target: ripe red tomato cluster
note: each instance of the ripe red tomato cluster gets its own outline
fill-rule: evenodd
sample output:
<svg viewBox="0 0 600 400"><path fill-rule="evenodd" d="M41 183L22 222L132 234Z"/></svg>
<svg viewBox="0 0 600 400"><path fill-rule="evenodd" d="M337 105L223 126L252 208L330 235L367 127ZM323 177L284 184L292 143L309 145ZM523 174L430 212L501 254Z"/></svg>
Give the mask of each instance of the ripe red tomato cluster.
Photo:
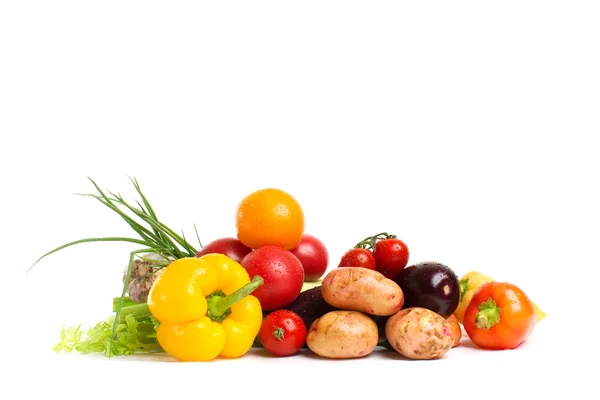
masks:
<svg viewBox="0 0 600 400"><path fill-rule="evenodd" d="M314 236L304 233L299 243L295 248L288 250L282 247L273 245L266 245L253 249L246 246L238 239L229 237L215 240L202 247L195 256L199 257L211 253L219 253L227 256L242 265L250 276L260 275L265 282L251 294L260 301L262 309L270 312L264 319L260 329L259 338L264 348L270 353L276 356L289 356L295 354L305 344L307 333L307 328L302 318L295 313L284 308L296 299L302 289L304 282L318 281L327 270L329 259L328 252L323 242Z"/></svg>
<svg viewBox="0 0 600 400"><path fill-rule="evenodd" d="M338 267L361 267L376 270L391 280L406 267L409 259L409 250L405 243L394 235L386 233L382 233L366 238L344 254L339 262Z"/></svg>
<svg viewBox="0 0 600 400"><path fill-rule="evenodd" d="M260 302L263 309L271 311L280 309L291 303L299 294L305 282L317 281L326 271L329 260L328 252L323 242L313 235L303 234L299 243L295 248L288 250L282 247L273 245L266 245L253 249L246 246L238 239L229 237L215 240L202 247L195 256L199 257L211 253L217 253L224 254L242 265L251 276L259 275L264 279L264 284L252 293Z"/></svg>

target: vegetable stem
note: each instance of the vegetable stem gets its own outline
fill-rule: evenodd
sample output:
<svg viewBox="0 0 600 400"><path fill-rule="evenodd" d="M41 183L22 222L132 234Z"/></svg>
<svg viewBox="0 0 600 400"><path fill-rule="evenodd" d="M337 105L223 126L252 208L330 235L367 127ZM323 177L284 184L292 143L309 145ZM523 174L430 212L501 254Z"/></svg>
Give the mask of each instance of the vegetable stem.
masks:
<svg viewBox="0 0 600 400"><path fill-rule="evenodd" d="M391 234L386 233L388 232L383 232L376 235L371 236L364 239L360 242L356 244L354 248L360 248L373 251L375 248L377 242L381 240L390 239L394 239L398 236Z"/></svg>
<svg viewBox="0 0 600 400"><path fill-rule="evenodd" d="M469 278L465 278L467 279L462 279L459 281L460 289L460 297L459 301L462 301L464 297L464 296L469 289Z"/></svg>
<svg viewBox="0 0 600 400"><path fill-rule="evenodd" d="M107 357L132 354L140 352L162 351L161 347L157 340L156 331L158 323L150 313L147 304L143 303L123 307L118 319L115 314L105 320L101 321L94 326L86 330L79 326L61 330L61 340L52 348L57 352L64 351L68 353L75 351L83 354L95 352L104 353Z"/></svg>
<svg viewBox="0 0 600 400"><path fill-rule="evenodd" d="M282 342L285 336L285 332L283 328L279 327L277 327L273 332L273 337L278 340Z"/></svg>
<svg viewBox="0 0 600 400"><path fill-rule="evenodd" d="M227 313L230 313L230 308L238 302L250 294L264 283L263 277L255 275L251 282L243 286L234 292L227 296L223 297L218 294L210 296L208 299L208 316L215 321L221 322L222 318L221 317Z"/></svg>
<svg viewBox="0 0 600 400"><path fill-rule="evenodd" d="M133 302L129 296L125 296L123 300L123 309L134 305L137 305L138 303ZM120 297L115 297L114 299L113 297L112 312L116 312L120 303L121 299Z"/></svg>
<svg viewBox="0 0 600 400"><path fill-rule="evenodd" d="M496 325L500 320L500 313L501 309L497 306L495 301L491 298L482 303L478 306L479 312L476 316L475 320L477 328L484 329L489 329Z"/></svg>

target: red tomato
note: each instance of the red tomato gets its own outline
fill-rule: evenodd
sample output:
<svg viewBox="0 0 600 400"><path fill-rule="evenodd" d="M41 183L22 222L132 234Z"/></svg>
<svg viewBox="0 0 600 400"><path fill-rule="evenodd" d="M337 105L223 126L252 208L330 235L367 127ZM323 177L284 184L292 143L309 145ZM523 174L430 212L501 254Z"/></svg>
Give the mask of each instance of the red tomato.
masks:
<svg viewBox="0 0 600 400"><path fill-rule="evenodd" d="M304 234L298 246L291 250L291 251L301 262L304 269L304 281L316 281L324 275L328 265L328 252L322 241L312 235Z"/></svg>
<svg viewBox="0 0 600 400"><path fill-rule="evenodd" d="M307 333L307 329L301 317L295 313L289 310L282 309L273 312L266 316L263 320L259 334L260 341L265 349L276 356L289 356L295 354L305 344Z"/></svg>
<svg viewBox="0 0 600 400"><path fill-rule="evenodd" d="M409 257L409 250L405 243L399 239L394 238L377 241L373 252L376 262L376 269L388 278L392 279L401 271L406 267Z"/></svg>
<svg viewBox="0 0 600 400"><path fill-rule="evenodd" d="M524 292L513 284L501 282L489 282L483 284L476 290L465 311L463 325L468 336L477 346L487 349L501 350L517 348L532 332L536 321L535 310L532 303Z"/></svg>
<svg viewBox="0 0 600 400"><path fill-rule="evenodd" d="M256 275L262 276L264 283L251 294L260 300L261 305L264 310L274 310L282 308L286 306L296 299L300 293L304 282L304 269L299 259L289 251L281 247L271 245L267 245L258 248L245 256L240 263L247 271L251 279Z"/></svg>
<svg viewBox="0 0 600 400"><path fill-rule="evenodd" d="M368 250L360 248L352 248L345 253L342 257L338 266L339 267L361 267L374 270L376 269L376 261L372 252Z"/></svg>
<svg viewBox="0 0 600 400"><path fill-rule="evenodd" d="M200 257L206 254L214 253L223 254L239 263L243 257L253 250L246 246L242 242L234 238L228 237L215 240L202 247L196 254L195 257Z"/></svg>

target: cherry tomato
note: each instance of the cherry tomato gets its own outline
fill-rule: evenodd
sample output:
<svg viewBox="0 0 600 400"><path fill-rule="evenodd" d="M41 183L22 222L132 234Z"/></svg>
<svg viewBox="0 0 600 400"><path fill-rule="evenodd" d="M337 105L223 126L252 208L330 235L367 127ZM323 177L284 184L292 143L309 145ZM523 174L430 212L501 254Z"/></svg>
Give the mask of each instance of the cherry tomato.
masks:
<svg viewBox="0 0 600 400"><path fill-rule="evenodd" d="M361 267L374 270L376 269L376 261L372 252L368 250L360 248L352 248L345 253L342 257L338 266L339 267Z"/></svg>
<svg viewBox="0 0 600 400"><path fill-rule="evenodd" d="M242 258L253 250L246 246L242 242L237 239L229 237L214 240L201 248L196 254L195 257L200 257L206 254L213 253L223 254L239 263Z"/></svg>
<svg viewBox="0 0 600 400"><path fill-rule="evenodd" d="M304 271L304 280L309 282L312 281L316 281L323 276L327 268L329 259L328 252L323 242L314 236L304 233L298 246L290 251L301 261Z"/></svg>
<svg viewBox="0 0 600 400"><path fill-rule="evenodd" d="M409 250L405 243L399 239L395 238L381 240L376 242L373 254L376 261L376 269L388 278L392 279L395 276L406 267L409 257Z"/></svg>
<svg viewBox="0 0 600 400"><path fill-rule="evenodd" d="M289 251L279 246L267 245L258 248L245 256L240 263L246 270L252 279L256 275L263 277L264 283L252 293L260 302L263 310L274 310L282 308L288 305L300 294L304 281L304 269L299 259Z"/></svg>
<svg viewBox="0 0 600 400"><path fill-rule="evenodd" d="M477 346L487 349L502 350L515 348L525 341L532 331L535 324L535 309L526 294L519 288L513 284L502 282L488 282L479 287L475 292L465 311L463 325L468 336Z"/></svg>
<svg viewBox="0 0 600 400"><path fill-rule="evenodd" d="M269 352L277 356L289 356L295 354L305 344L307 333L307 328L300 316L289 310L281 309L273 312L266 316L263 321L259 333L260 340L264 348Z"/></svg>

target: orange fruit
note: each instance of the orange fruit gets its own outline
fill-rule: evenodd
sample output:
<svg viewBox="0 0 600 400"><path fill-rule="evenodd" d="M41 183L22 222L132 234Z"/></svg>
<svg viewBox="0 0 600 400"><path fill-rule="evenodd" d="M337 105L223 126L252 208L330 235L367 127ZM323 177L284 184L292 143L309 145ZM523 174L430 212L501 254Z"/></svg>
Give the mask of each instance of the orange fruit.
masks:
<svg viewBox="0 0 600 400"><path fill-rule="evenodd" d="M242 199L237 208L236 219L237 238L246 246L255 249L267 245L274 245L290 250L298 245L304 231L304 213L298 201L292 196L283 190L272 188L266 188L254 192Z"/></svg>

